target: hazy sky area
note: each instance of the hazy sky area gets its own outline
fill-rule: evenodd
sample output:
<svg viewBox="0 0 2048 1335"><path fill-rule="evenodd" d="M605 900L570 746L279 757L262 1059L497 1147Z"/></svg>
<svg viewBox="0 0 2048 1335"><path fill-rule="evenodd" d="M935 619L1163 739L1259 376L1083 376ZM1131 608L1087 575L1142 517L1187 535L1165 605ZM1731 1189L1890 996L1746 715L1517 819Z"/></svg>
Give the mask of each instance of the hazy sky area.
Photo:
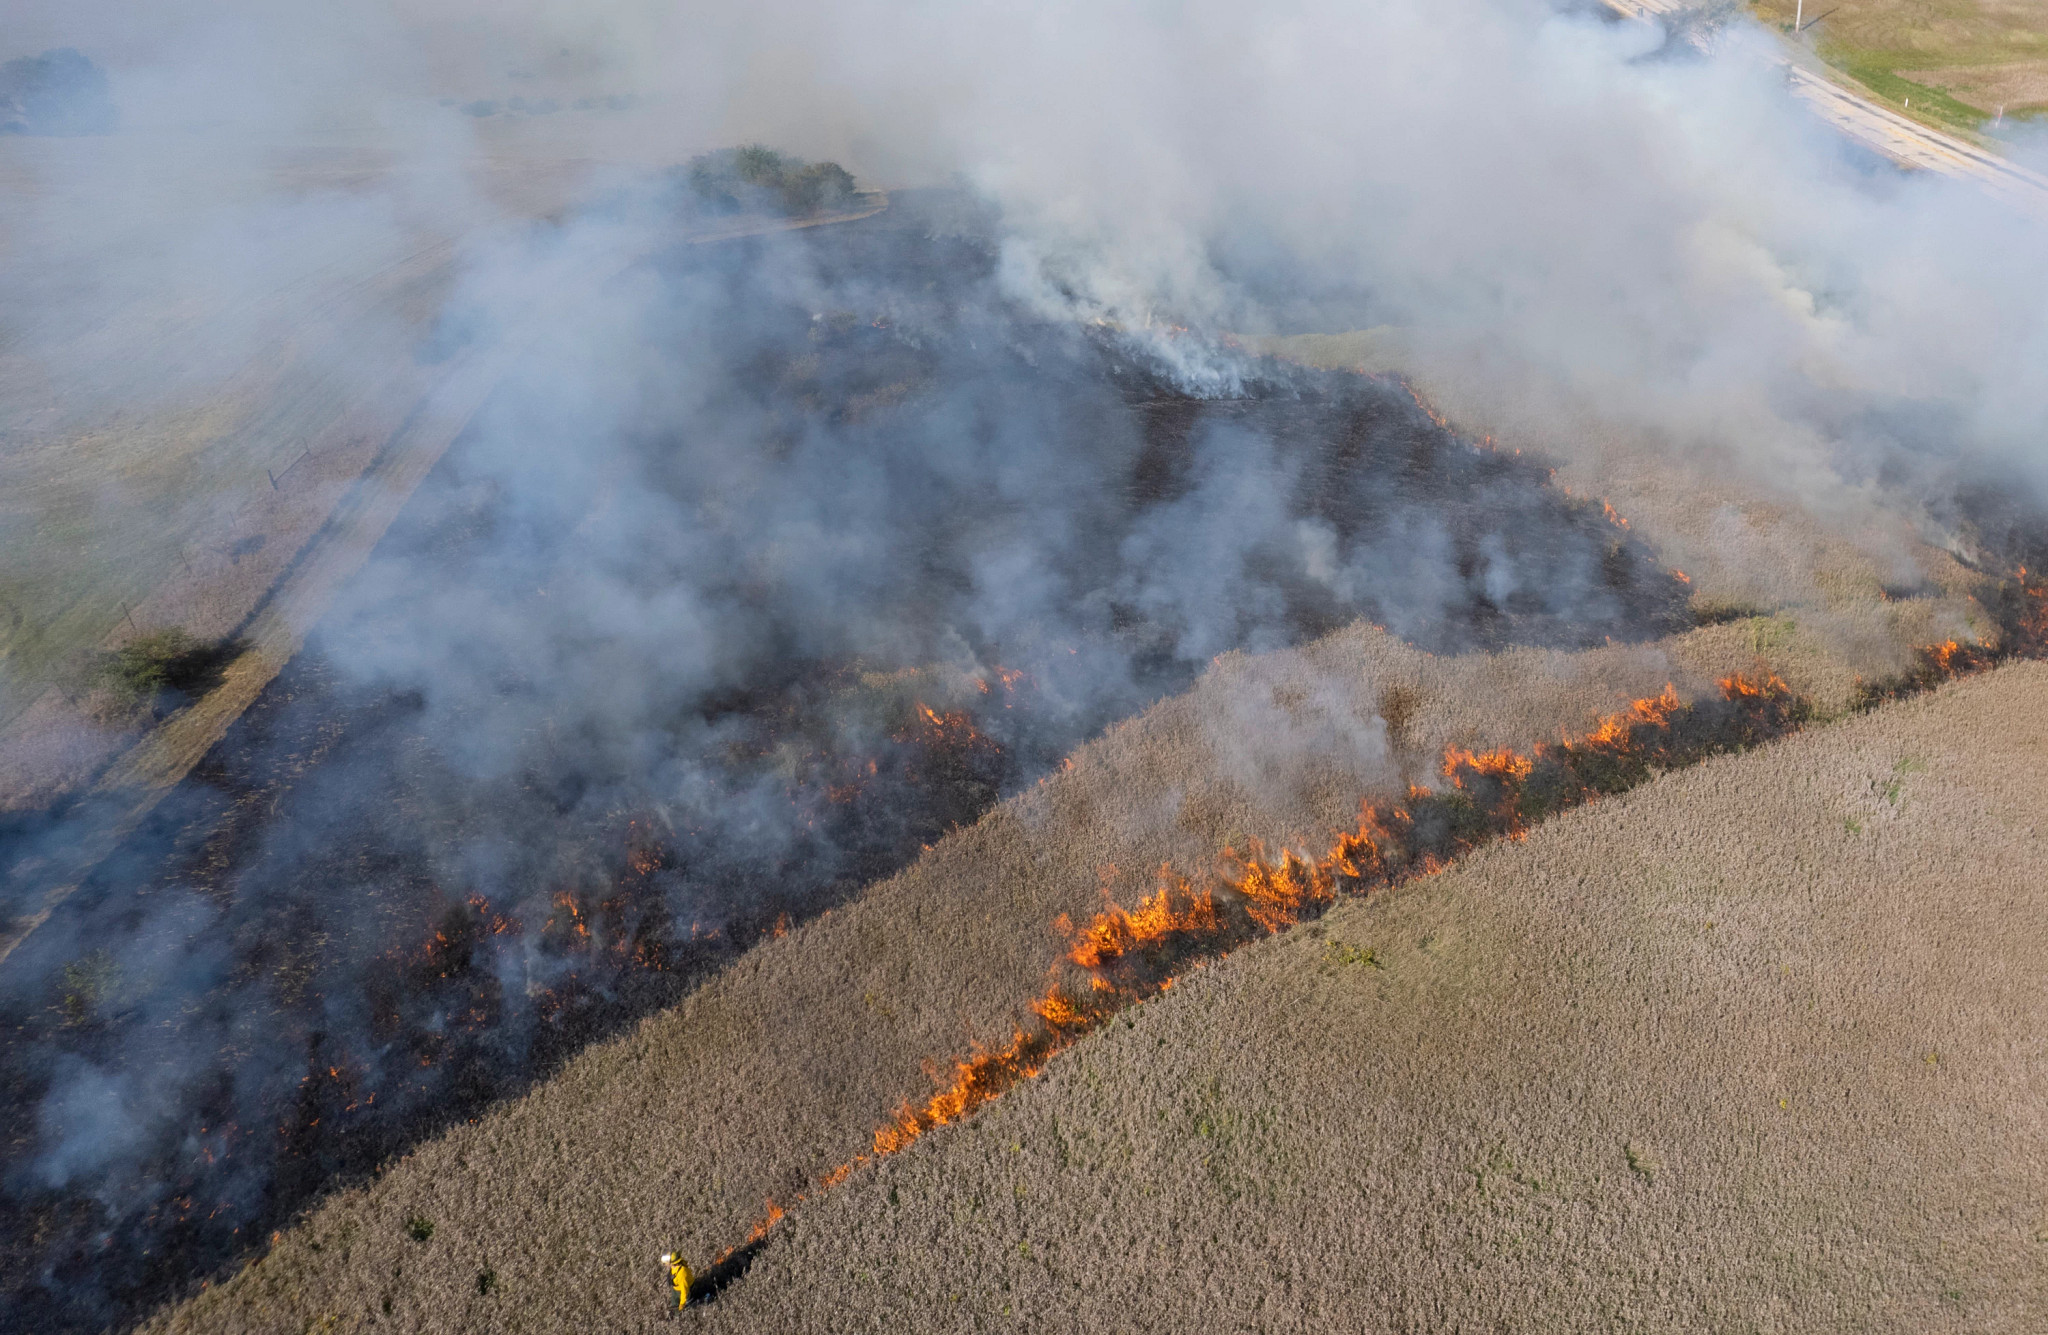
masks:
<svg viewBox="0 0 2048 1335"><path fill-rule="evenodd" d="M2000 452L2036 450L2044 391L2044 234L1962 184L1873 169L1790 99L1752 32L1735 31L1715 59L1656 59L1657 31L1509 0L1365 5L450 5L30 5L8 25L9 53L77 45L110 70L133 152L102 144L73 162L38 161L47 192L14 221L9 269L89 255L99 288L133 294L232 285L250 270L249 218L204 183L302 142L373 145L395 170L378 198L318 196L253 214L266 248L353 246L367 228L486 225L494 210L472 187L482 155L506 150L650 165L746 137L845 161L865 179L894 186L963 177L1004 207L1016 290L1129 321L1148 316L1241 329L1330 326L1315 310L1274 310L1273 291L1369 293L1378 319L1413 326L1422 343L1485 349L1501 371L1666 433L1677 446L1713 440L1824 489L1838 448L1876 430L1869 414L1908 404L1921 428ZM439 101L629 95L635 109L482 122ZM153 183L151 208L122 209L124 171ZM190 156L184 191L159 180L165 164Z"/></svg>

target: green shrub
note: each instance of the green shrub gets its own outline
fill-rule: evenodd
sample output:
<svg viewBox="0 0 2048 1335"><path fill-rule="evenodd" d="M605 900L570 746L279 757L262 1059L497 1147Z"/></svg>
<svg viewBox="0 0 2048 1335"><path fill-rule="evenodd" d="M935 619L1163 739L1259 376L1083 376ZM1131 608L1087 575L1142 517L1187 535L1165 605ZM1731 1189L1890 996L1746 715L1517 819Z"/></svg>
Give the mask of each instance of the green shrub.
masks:
<svg viewBox="0 0 2048 1335"><path fill-rule="evenodd" d="M82 1024L90 1020L118 987L121 974L110 953L102 948L64 965L59 1005L67 1024Z"/></svg>
<svg viewBox="0 0 2048 1335"><path fill-rule="evenodd" d="M782 187L784 211L795 216L808 216L827 206L841 204L854 194L854 180L850 173L835 162L811 163L786 176Z"/></svg>
<svg viewBox="0 0 2048 1335"><path fill-rule="evenodd" d="M153 705L165 693L199 694L209 687L232 650L228 644L203 642L178 627L144 634L115 650L94 654L85 669L89 687L108 692L118 703L130 707Z"/></svg>
<svg viewBox="0 0 2048 1335"><path fill-rule="evenodd" d="M1327 945L1326 956L1330 963L1341 965L1366 965L1376 968L1385 968L1377 956L1376 949L1371 947L1360 947L1346 943L1332 941Z"/></svg>
<svg viewBox="0 0 2048 1335"><path fill-rule="evenodd" d="M691 190L702 207L714 212L763 212L795 217L811 216L822 209L844 205L856 191L854 177L836 162L809 163L757 144L705 154L691 160L684 170Z"/></svg>

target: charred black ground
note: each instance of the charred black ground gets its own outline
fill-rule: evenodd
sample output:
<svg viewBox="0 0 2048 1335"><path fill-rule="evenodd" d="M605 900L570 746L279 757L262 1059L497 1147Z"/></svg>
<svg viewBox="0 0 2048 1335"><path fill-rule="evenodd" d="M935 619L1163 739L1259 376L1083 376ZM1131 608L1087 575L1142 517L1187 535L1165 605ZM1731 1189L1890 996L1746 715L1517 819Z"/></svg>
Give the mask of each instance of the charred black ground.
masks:
<svg viewBox="0 0 2048 1335"><path fill-rule="evenodd" d="M6 1328L100 1330L240 1261L319 1194L542 1077L578 1048L672 1001L761 936L844 900L1042 773L1093 732L1190 683L1217 652L1281 647L1365 616L1435 650L1652 637L1684 622L1685 587L1593 503L1558 493L1541 464L1455 437L1398 383L1250 362L1194 340L1034 317L999 293L993 229L950 196L903 198L876 220L712 247L680 247L630 275L644 365L621 384L633 410L583 423L545 344L415 498L350 599L156 818L11 960L3 984Z"/></svg>

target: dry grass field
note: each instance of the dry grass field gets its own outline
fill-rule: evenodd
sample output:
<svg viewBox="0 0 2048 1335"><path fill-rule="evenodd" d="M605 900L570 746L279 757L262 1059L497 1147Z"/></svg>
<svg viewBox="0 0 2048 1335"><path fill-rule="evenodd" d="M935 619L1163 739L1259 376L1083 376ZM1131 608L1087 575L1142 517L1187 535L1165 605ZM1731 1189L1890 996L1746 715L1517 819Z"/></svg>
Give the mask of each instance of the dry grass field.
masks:
<svg viewBox="0 0 2048 1335"><path fill-rule="evenodd" d="M457 285L464 236L498 221L558 214L608 168L571 140L494 126L451 171L460 181L430 181L370 146L304 145L215 156L176 136L0 140L0 488L0 808L42 805L89 774L133 738L80 712L82 654L170 626L207 640L238 633L352 487L459 362L421 353ZM129 219L133 227L65 258L50 220L68 213ZM180 222L159 235L145 221L157 213Z"/></svg>
<svg viewBox="0 0 2048 1335"><path fill-rule="evenodd" d="M315 1329L475 1330L650 1329L665 1319L655 1254L674 1246L700 1262L744 1238L769 1198L787 1201L860 1152L898 1104L929 1089L931 1065L1007 1036L1065 947L1050 925L1060 913L1086 916L1106 893L1133 904L1163 860L1199 872L1229 843L1314 841L1353 818L1361 795L1388 796L1432 775L1445 745L1518 745L1587 727L1602 713L1672 682L1693 693L1719 674L1765 666L1832 709L1847 703L1855 675L1825 642L1790 620L1747 618L1643 646L1450 658L1428 657L1362 625L1297 651L1258 657L1225 655L1190 693L1164 702L1079 751L1068 769L1003 805L855 903L767 944L677 1008L578 1058L543 1088L415 1152L365 1188L334 1197L241 1274L151 1321L148 1329L210 1332ZM834 1329L844 1293L810 1315L792 1314L781 1241L710 1316L733 1329L773 1329L791 1318ZM1247 1012L1247 1028L1203 1037L1167 1067L1210 1053L1281 1053ZM1630 806L1601 805L1569 827L1640 829ZM866 1202L884 1176L867 1172L846 1190ZM924 1251L935 1266L954 1242L932 1233ZM800 1215L844 1219L835 1198ZM1246 1272L1240 1283L1276 1293L1269 1274ZM812 1256L811 1225L789 1242ZM1628 1030L1628 1006L1600 1024ZM434 1225L426 1242L412 1237L413 1220ZM1296 1032L1275 1012L1274 1034Z"/></svg>
<svg viewBox="0 0 2048 1335"><path fill-rule="evenodd" d="M298 254L250 257L266 271L223 311L186 300L174 271L157 283L133 274L81 291L77 302L55 302L52 285L90 283L83 274L8 274L10 290L24 288L0 334L0 569L7 571L0 592L0 723L16 716L64 672L68 656L108 636L165 584L193 572L213 591L203 605L176 608L202 634L228 631L250 603L246 583L260 593L304 536L300 500L321 515L334 455L347 455L359 472L363 443L379 444L420 391L408 339L430 324L449 290L454 249L445 238L401 236L381 225L338 228ZM181 198L192 185L173 186L134 166L117 141L12 139L0 144L0 174L17 238L47 195L63 197L50 208L84 207L76 177L127 173L141 197ZM260 181L231 176L211 182L221 211L283 209L280 198L328 189L345 197L363 184L345 170L325 177L302 169ZM43 258L43 243L23 243L16 263ZM184 257L165 254L159 261L169 271Z"/></svg>
<svg viewBox="0 0 2048 1335"><path fill-rule="evenodd" d="M1318 847L1369 798L1435 779L1446 747L1522 746L1588 728L1601 716L1670 682L1691 697L1732 671L1776 672L1829 719L1847 711L1860 682L1902 671L1915 644L1990 632L1976 603L1986 580L1883 515L1838 514L1826 522L1723 462L1544 421L1502 420L1499 401L1450 395L1449 385L1481 383L1448 367L1418 378L1463 426L1524 442L1557 458L1559 481L1582 495L1609 496L1636 532L1688 573L1705 627L1651 644L1433 658L1363 625L1284 654L1222 656L1194 689L1118 726L1074 755L1068 768L932 847L921 861L850 904L762 946L675 1009L575 1058L557 1078L392 1164L374 1182L328 1199L257 1262L147 1324L176 1331L650 1329L672 1318L655 1254L675 1246L699 1264L745 1238L770 1199L788 1202L870 1147L872 1133L959 1054L1007 1039L1066 948L1053 920L1140 898L1164 861L1197 875L1247 839ZM935 1293L899 1288L876 1309L827 1282L807 1310L778 1270L799 1253L841 1279L874 1264L819 1260L817 1234L779 1231L755 1271L698 1316L730 1329L895 1328ZM1417 373L1418 359L1391 334L1268 349L1306 361ZM979 1299L951 1280L934 1312L962 1327L1002 1318L1004 1272ZM976 1269L974 1210L963 1206L958 1234L920 1233L932 1265ZM893 1163L798 1211L790 1223L838 1215L906 1169ZM1124 1033L1120 1022L1014 1098L1034 1108L1077 1062ZM1295 1281L1256 1267L1218 1276L1277 1303ZM1194 1053L1279 1051L1232 1033L1192 1040ZM1263 947L1183 985L1196 993L1274 951ZM1196 1318L1159 1300L1158 1328L1182 1328ZM1043 1244L1005 1236L1003 1267ZM1341 938L1330 958L1352 960L1375 943ZM1285 1015L1247 1022L1294 1040ZM1128 1312L1074 1324L1138 1325ZM1605 802L1578 823L1635 809ZM849 1248L882 1245L840 1224ZM1275 1187L1238 1187L1272 1205ZM920 1146L904 1165L942 1152Z"/></svg>
<svg viewBox="0 0 2048 1335"><path fill-rule="evenodd" d="M970 1123L935 1134L788 1218L747 1277L701 1315L705 1330L1396 1330L2033 1331L2048 1323L2048 1081L2042 763L2048 752L2048 667L2029 663L1665 779L1481 853L1457 869L1239 953L1101 1032Z"/></svg>
<svg viewBox="0 0 2048 1335"><path fill-rule="evenodd" d="M2048 5L2038 0L1851 0L1838 5L1813 0L1804 6L1805 39L1815 45L1824 59L1851 75L1896 108L1911 99L1910 112L1950 129L1973 130L2003 111L2008 117L2048 112ZM1760 0L1752 10L1769 25L1790 29L1796 7L1787 0Z"/></svg>

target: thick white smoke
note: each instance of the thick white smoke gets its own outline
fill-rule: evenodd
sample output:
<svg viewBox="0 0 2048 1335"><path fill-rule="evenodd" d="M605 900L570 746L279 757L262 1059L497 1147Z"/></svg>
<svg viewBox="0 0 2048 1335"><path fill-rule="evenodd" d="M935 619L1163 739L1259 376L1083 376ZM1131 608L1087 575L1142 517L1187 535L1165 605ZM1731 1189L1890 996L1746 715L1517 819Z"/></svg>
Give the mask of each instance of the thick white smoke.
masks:
<svg viewBox="0 0 2048 1335"><path fill-rule="evenodd" d="M487 222L493 153L650 164L747 137L844 160L885 185L963 178L1002 205L1019 290L1130 324L1155 318L1249 331L1344 321L1306 301L1276 310L1273 275L1297 293L1364 293L1373 319L1406 327L1422 353L1479 362L1531 400L1545 396L1687 447L1715 445L1825 505L1872 416L1906 405L1954 444L2033 459L2048 398L2048 231L1955 181L1877 170L1792 101L1757 32L1736 30L1712 59L1658 58L1658 32L1520 0L1151 4L487 5L352 5L285 13L266 6L33 6L9 40L86 47L112 70L135 156L96 151L45 165L45 197L17 205L14 280L41 247L93 260L99 290L190 299L200 283L268 285L264 242L322 255L436 224L466 235ZM262 167L287 144L348 144L378 155L386 170L369 205L360 185L284 212L275 200L233 211L204 184L118 204L150 158ZM548 117L465 117L461 105L521 96L564 107ZM632 110L604 115L568 111L579 97L634 96ZM14 322L65 295L15 286Z"/></svg>

